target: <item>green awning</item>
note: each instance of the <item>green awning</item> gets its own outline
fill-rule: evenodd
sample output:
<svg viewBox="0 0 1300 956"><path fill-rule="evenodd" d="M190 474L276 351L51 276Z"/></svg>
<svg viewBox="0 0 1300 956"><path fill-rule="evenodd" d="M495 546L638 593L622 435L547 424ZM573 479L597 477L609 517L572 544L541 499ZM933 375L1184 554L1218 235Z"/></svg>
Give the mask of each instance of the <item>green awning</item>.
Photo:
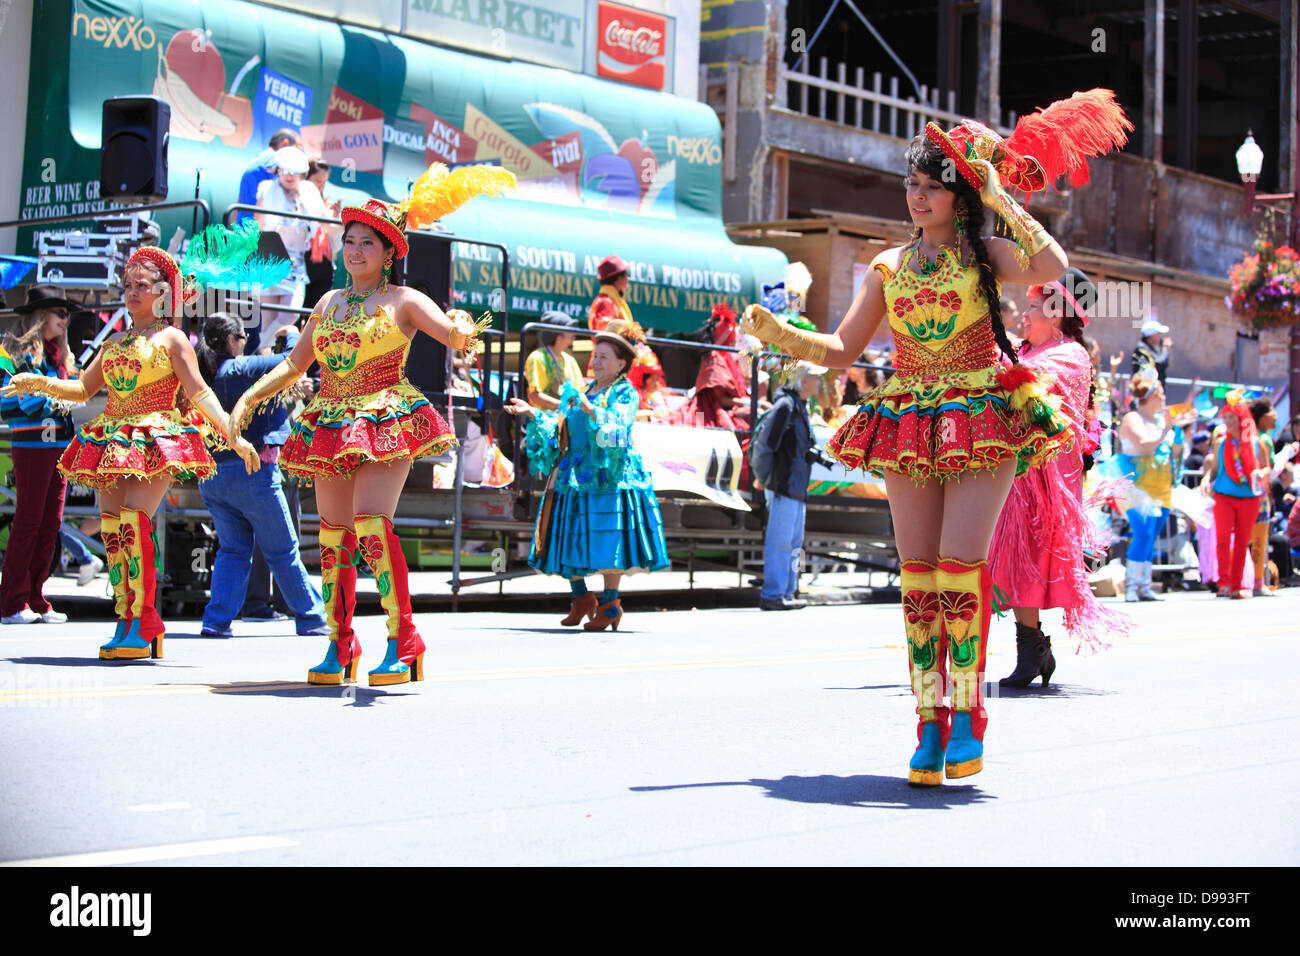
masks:
<svg viewBox="0 0 1300 956"><path fill-rule="evenodd" d="M628 297L632 313L640 324L663 332L696 329L720 301L739 311L760 297L762 283L779 281L787 257L775 249L733 244L719 224L696 218L686 223L507 199L478 199L444 221L454 235L503 243L510 253L509 317L512 328L550 308L584 317L600 286L595 273L599 260L613 252L629 264L631 280ZM487 306L500 282L499 253L493 249L465 244L457 246L455 289L461 305L471 311Z"/></svg>
<svg viewBox="0 0 1300 956"><path fill-rule="evenodd" d="M32 62L41 64L41 82L29 83L26 151L23 162L23 218L105 211L98 180L102 101L107 97L157 95L171 103L170 199L193 195L196 171L202 169L202 193L218 214L236 200L240 176L276 128L292 126L332 165L330 189L352 204L373 196L396 201L429 163L498 163L517 173L520 191L509 199L479 199L445 221L450 231L504 244L511 250L511 322L554 308L583 313L595 294L595 262L613 252L633 265L632 305L637 319L647 327L674 331L698 326L718 300L739 307L759 298L761 283L778 281L786 259L780 251L732 244L721 219L721 129L715 112L700 102L564 70L467 54L404 37L236 0L73 0L35 6L32 30ZM484 306L499 280L488 261L466 246L457 271L467 307ZM164 237L191 224L187 213L160 218ZM33 230L23 230L18 253L29 251Z"/></svg>

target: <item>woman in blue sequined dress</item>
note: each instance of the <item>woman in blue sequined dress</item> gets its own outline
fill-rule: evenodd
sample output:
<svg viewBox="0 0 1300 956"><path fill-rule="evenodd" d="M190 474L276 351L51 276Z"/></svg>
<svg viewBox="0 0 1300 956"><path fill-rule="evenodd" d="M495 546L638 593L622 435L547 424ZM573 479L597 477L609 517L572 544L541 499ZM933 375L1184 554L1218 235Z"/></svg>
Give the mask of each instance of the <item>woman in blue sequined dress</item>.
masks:
<svg viewBox="0 0 1300 956"><path fill-rule="evenodd" d="M527 417L526 446L532 471L542 477L555 473L543 500L528 564L545 574L560 574L570 581L573 597L570 613L561 623L571 627L587 616L586 630L617 629L623 613L619 596L620 579L625 572L662 570L670 565L661 518L650 476L630 439L640 397L625 375L636 358L635 344L645 338L635 323L613 321L595 336L590 371L594 378L584 392L567 383L562 390L559 411L542 411L514 398L506 410ZM586 588L585 576L603 574L605 587L599 599Z"/></svg>

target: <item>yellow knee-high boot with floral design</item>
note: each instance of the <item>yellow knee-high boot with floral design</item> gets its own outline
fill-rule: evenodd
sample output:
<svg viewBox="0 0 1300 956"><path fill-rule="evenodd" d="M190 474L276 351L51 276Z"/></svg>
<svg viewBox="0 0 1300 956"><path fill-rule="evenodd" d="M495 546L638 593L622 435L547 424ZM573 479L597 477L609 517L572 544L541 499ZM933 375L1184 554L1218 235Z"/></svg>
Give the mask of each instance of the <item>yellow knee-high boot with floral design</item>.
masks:
<svg viewBox="0 0 1300 956"><path fill-rule="evenodd" d="M989 627L992 609L992 580L986 561L968 562L950 558L940 558L936 574L945 637L949 654L952 707L952 729L945 751L945 770L948 778L957 778L972 775L982 770L983 737L987 721L982 694Z"/></svg>
<svg viewBox="0 0 1300 956"><path fill-rule="evenodd" d="M916 700L918 746L909 764L909 783L918 786L933 786L941 783L945 751L949 733L950 711L943 705L946 657L941 629L939 596L936 589L936 566L926 561L908 560L899 568L908 647L911 684Z"/></svg>
<svg viewBox="0 0 1300 956"><path fill-rule="evenodd" d="M112 639L100 647L99 654L100 659L114 659L116 646L125 638L128 624L127 616L126 575L125 562L119 538L120 516L101 512L101 535L106 554L106 567L113 591L115 613L117 620L116 629Z"/></svg>
<svg viewBox="0 0 1300 956"><path fill-rule="evenodd" d="M383 515L355 515L354 524L361 551L374 574L382 605L386 612L389 639L386 656L379 666L368 674L370 686L378 686L422 680L425 645L412 620L406 562L390 519Z"/></svg>
<svg viewBox="0 0 1300 956"><path fill-rule="evenodd" d="M124 507L120 512L119 541L125 556L126 581L124 585L128 607L129 620L126 635L114 650L114 659L163 658L164 625L155 607L156 572L151 520L144 511Z"/></svg>
<svg viewBox="0 0 1300 956"><path fill-rule="evenodd" d="M356 678L361 646L354 633L351 624L355 602L356 568L354 564L354 553L357 548L357 538L352 530L331 525L321 520L319 538L321 560L322 598L330 634L331 643L324 661L308 672L307 683L332 685L353 682Z"/></svg>

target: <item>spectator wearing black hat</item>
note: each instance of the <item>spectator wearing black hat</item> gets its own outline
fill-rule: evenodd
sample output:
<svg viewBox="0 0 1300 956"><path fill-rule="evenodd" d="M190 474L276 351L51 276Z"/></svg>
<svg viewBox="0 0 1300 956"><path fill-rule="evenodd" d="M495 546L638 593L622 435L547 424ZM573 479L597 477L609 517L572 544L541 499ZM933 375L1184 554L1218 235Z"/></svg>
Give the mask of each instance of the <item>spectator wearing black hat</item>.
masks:
<svg viewBox="0 0 1300 956"><path fill-rule="evenodd" d="M527 402L533 407L545 409L559 409L562 386L567 382L580 389L584 383L581 367L568 351L573 345L577 337L571 332L544 330L538 334L542 345L529 354L524 367L524 374L527 385ZM576 328L579 320L558 311L547 311L540 318L543 324Z"/></svg>
<svg viewBox="0 0 1300 956"><path fill-rule="evenodd" d="M74 433L70 415L52 399L40 394L6 396L0 402L0 412L11 427L13 469L16 482L15 512L0 578L0 623L63 623L67 616L53 609L42 593L57 546L67 483L57 466ZM76 378L77 369L67 341L67 328L72 305L57 287L40 285L30 288L26 303L14 309L21 316L17 329L4 337L4 356L0 361L4 386L16 373L29 372L61 379Z"/></svg>

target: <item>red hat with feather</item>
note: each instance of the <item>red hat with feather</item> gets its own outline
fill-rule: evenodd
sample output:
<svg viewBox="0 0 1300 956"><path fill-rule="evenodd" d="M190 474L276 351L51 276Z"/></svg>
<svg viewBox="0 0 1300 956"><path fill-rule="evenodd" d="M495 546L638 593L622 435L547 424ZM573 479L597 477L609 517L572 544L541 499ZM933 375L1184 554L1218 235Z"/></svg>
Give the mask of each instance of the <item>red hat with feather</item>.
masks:
<svg viewBox="0 0 1300 956"><path fill-rule="evenodd" d="M969 119L947 132L932 121L926 125L925 135L943 150L966 181L978 191L984 186L983 176L970 161L978 158L991 162L1005 186L1028 193L1043 190L1068 173L1072 186L1082 186L1089 181L1087 159L1123 146L1134 127L1110 90L1100 88L1077 93L1019 119L1013 132L1005 138L982 124Z"/></svg>

